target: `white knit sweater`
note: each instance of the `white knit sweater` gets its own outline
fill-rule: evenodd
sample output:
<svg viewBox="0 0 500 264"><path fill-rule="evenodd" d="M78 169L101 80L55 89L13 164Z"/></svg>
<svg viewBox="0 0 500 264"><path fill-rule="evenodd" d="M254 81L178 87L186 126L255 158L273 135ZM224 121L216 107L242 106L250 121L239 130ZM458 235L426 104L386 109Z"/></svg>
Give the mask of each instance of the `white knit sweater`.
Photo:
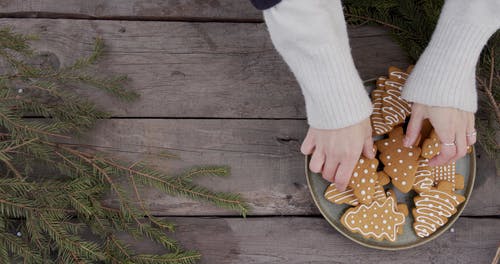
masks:
<svg viewBox="0 0 500 264"><path fill-rule="evenodd" d="M356 69L351 55L347 31L340 0L284 0L277 5L264 11L264 17L274 45L291 69L300 85L305 99L308 121L310 126L321 129L333 129L345 127L355 124L368 117L372 111L372 105ZM444 6L437 26L430 43L422 55L408 80L403 92L403 97L410 101L435 106L453 107L472 112L477 111L477 97L475 85L475 67L481 51L488 39L500 26L500 0L447 0Z"/></svg>

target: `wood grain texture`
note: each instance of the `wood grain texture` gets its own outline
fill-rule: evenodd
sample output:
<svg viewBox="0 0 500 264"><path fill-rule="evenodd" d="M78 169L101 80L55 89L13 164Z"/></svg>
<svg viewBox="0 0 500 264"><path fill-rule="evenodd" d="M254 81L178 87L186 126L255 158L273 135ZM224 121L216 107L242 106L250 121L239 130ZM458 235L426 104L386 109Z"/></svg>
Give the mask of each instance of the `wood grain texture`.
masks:
<svg viewBox="0 0 500 264"><path fill-rule="evenodd" d="M73 17L101 19L128 19L177 20L181 19L186 20L248 20L255 21L262 20L261 12L257 10L251 5L249 0L90 0L86 1L72 0L0 0L0 16L59 17Z"/></svg>
<svg viewBox="0 0 500 264"><path fill-rule="evenodd" d="M202 263L217 263L221 264L238 263L252 264L257 263L277 264L281 263L292 264L315 263L378 263L390 264L405 263L411 264L432 263L455 263L459 264L478 263L491 263L499 242L500 232L500 219L460 218L453 226L453 232L448 231L438 238L420 247L395 252L370 249L354 243L337 232L322 218L310 217L269 217L241 219L237 218L182 218L168 218L178 225L175 235L181 243L199 251L202 255ZM163 252L149 242L128 240L138 249L142 252Z"/></svg>
<svg viewBox="0 0 500 264"><path fill-rule="evenodd" d="M132 161L143 159L159 169L172 172L194 165L229 165L232 170L232 176L228 178L201 178L197 181L216 190L242 193L252 207L251 215L318 215L308 190L304 173L304 160L299 148L307 128L305 121L292 120L177 120L119 119L102 121L94 131L79 142L103 147L117 157ZM478 164L476 185L469 203L465 209L463 215L500 215L500 197L497 193L500 187L500 182L491 161L487 160L482 154ZM234 213L189 200L167 196L158 191L148 189L141 191L155 215L230 215ZM180 160L164 160L153 154L161 151L170 151L180 156ZM112 196L105 201L113 206L116 201Z"/></svg>
<svg viewBox="0 0 500 264"><path fill-rule="evenodd" d="M236 118L305 118L303 98L294 77L273 47L264 24L159 22L143 21L103 21L52 19L0 19L0 26L12 26L19 32L39 34L40 40L33 43L36 49L44 52L52 65L68 65L80 56L89 54L92 50L93 38L100 35L106 43L105 55L98 65L98 71L106 74L119 73L128 75L131 80L128 87L141 94L140 100L131 104L112 100L98 91L81 88L80 92L120 117L213 117ZM351 44L354 58L363 79L370 79L386 73L390 65L405 66L406 62L400 49L389 37L383 29L375 27L350 28Z"/></svg>

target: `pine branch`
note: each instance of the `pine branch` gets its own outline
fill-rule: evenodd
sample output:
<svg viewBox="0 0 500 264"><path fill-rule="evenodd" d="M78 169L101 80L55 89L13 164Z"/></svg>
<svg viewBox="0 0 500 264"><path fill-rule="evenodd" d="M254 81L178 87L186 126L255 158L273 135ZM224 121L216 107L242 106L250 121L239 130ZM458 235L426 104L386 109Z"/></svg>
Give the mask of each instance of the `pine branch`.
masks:
<svg viewBox="0 0 500 264"><path fill-rule="evenodd" d="M184 173L172 176L152 169L138 161L129 166L124 162L105 158L101 153L78 144L59 143L54 140L71 141L73 136L82 133L94 126L99 119L108 118L109 114L73 91L73 87L81 85L87 88L95 88L124 101L133 100L139 96L134 92L123 88L127 76L99 76L91 70L105 52L102 39L98 38L90 55L79 59L68 66L57 69L28 64L26 59L35 54L28 43L32 38L14 32L10 29L0 29L0 56L10 68L4 74L0 74L0 162L0 252L0 263L7 263L14 259L29 263L93 263L100 261L107 263L193 263L201 257L198 253L183 250L165 231L174 231L174 225L151 214L141 194L140 187L154 187L170 195L180 195L237 211L244 215L248 212L248 206L237 194L216 192L195 184L191 181L193 177L210 176L228 176L229 168L212 166L191 168ZM117 232L124 232L138 239L147 238L165 248L169 253L162 255L152 255L137 253L130 249L128 244L116 237ZM110 192L117 196L117 208L105 206L101 200ZM102 243L90 242L80 234L83 228L93 233ZM127 193L119 184L119 179L127 179L133 190L132 194ZM8 231L13 225L24 238L12 235ZM33 115L45 118L29 121L23 117ZM176 157L171 154L158 153L159 157ZM132 204L134 196L138 205Z"/></svg>

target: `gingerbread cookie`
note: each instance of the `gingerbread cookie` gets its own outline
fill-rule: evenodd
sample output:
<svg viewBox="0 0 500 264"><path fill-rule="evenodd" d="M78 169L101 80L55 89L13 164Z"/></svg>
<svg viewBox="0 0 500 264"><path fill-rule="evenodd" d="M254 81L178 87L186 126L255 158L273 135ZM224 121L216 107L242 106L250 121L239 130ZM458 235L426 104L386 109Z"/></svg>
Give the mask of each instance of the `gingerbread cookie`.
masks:
<svg viewBox="0 0 500 264"><path fill-rule="evenodd" d="M384 170L390 177L394 186L404 193L410 192L414 182L418 164L418 159L421 152L420 148L415 146L405 147L403 145L403 127L397 127L389 133L389 138L387 139L377 141L376 144L381 153L379 158L383 163L385 165Z"/></svg>
<svg viewBox="0 0 500 264"><path fill-rule="evenodd" d="M447 165L437 166L435 166L430 168L431 170L431 174L434 178L434 182L437 184L442 181L447 181L452 183L452 189L453 191L458 190L460 190L464 188L464 176L460 174L456 173L456 164L457 163L453 162Z"/></svg>
<svg viewBox="0 0 500 264"><path fill-rule="evenodd" d="M431 172L431 168L428 165L428 159L422 158L421 157L418 161L417 171L415 175L415 181L413 185L413 189L418 193L420 193L424 191L428 191L434 184L434 177Z"/></svg>
<svg viewBox="0 0 500 264"><path fill-rule="evenodd" d="M411 65L407 68L406 72L404 72L400 69L396 67L392 66L389 67L389 78L395 80L396 80L402 83L405 83L409 75L415 66Z"/></svg>
<svg viewBox="0 0 500 264"><path fill-rule="evenodd" d="M395 200L394 209L396 212L400 212L403 213L405 217L407 217L409 213L409 211L407 205L404 203L397 203L397 198L395 192L392 190L388 190L387 193L387 197L391 197ZM399 234L402 234L404 229L403 230L403 226L399 226L397 230L398 235Z"/></svg>
<svg viewBox="0 0 500 264"><path fill-rule="evenodd" d="M452 182L443 181L438 184L437 188L432 188L431 190L423 192L414 198L415 207L412 211L414 218L414 222L413 227L416 234L420 237L426 237L432 234L440 227L448 222L448 218L457 212L457 206L465 201L465 197L455 193L452 190Z"/></svg>
<svg viewBox="0 0 500 264"><path fill-rule="evenodd" d="M353 208L348 209L341 218L341 222L346 228L352 232L359 233L367 238L374 238L378 240L386 239L390 241L395 241L397 236L397 231L399 227L403 225L405 221L405 217L403 213L397 212L395 210L395 200L391 197L387 197L384 202L375 201L369 205L365 205L363 204Z"/></svg>
<svg viewBox="0 0 500 264"><path fill-rule="evenodd" d="M423 141L422 146L422 152L421 156L427 159L431 159L435 156L438 155L441 147L439 138L434 130L432 130L428 138Z"/></svg>
<svg viewBox="0 0 500 264"><path fill-rule="evenodd" d="M372 100L373 104L373 110L372 114L370 118L371 119L372 131L373 135L381 135L385 134L393 128L391 126L385 123L384 118L382 114L382 98L385 93L385 88L384 90L386 78L384 77L380 77L377 79L376 88L371 93Z"/></svg>
<svg viewBox="0 0 500 264"><path fill-rule="evenodd" d="M392 127L404 123L405 120L409 115L411 111L411 107L409 103L401 97L402 88L409 74L395 67L389 67L389 78L385 82L384 88L385 92L382 97L382 110L381 108L382 115L386 124Z"/></svg>
<svg viewBox="0 0 500 264"><path fill-rule="evenodd" d="M354 170L349 182L348 186L353 189L354 196L358 199L359 203L366 204L370 204L373 199L375 191L375 187L378 176L376 172L378 165L378 159L369 159L363 156L361 156Z"/></svg>
<svg viewBox="0 0 500 264"><path fill-rule="evenodd" d="M349 187L347 187L345 191L341 191L337 189L335 183L331 183L327 188L324 194L324 197L329 201L336 204L347 204L352 206L356 206L359 204L358 200L354 195L353 189Z"/></svg>
<svg viewBox="0 0 500 264"><path fill-rule="evenodd" d="M383 171L379 171L378 173L377 171L378 177L378 184L383 186L386 185L390 183L390 179L388 175Z"/></svg>

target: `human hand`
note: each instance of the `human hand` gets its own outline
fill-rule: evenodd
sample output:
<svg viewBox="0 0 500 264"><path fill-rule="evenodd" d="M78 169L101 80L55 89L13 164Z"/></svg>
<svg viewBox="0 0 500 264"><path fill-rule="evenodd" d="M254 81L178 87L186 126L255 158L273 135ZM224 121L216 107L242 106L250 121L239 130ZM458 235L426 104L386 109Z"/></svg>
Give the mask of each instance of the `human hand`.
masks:
<svg viewBox="0 0 500 264"><path fill-rule="evenodd" d="M309 164L310 170L316 173L322 173L322 177L326 180L335 183L338 190L345 190L354 169L362 152L366 157L371 159L375 157L371 130L370 119L368 118L359 123L348 127L339 129L327 130L310 127L301 147L301 152L305 155L313 154Z"/></svg>
<svg viewBox="0 0 500 264"><path fill-rule="evenodd" d="M422 125L424 119L428 118L441 142L441 148L440 153L429 161L429 166L435 166L447 164L457 160L465 155L467 151L467 147L473 145L476 141L476 134L474 126L474 113L468 112L456 108L446 107L437 107L414 103L412 106L412 112L404 141L404 146L409 146L414 144L419 135Z"/></svg>

